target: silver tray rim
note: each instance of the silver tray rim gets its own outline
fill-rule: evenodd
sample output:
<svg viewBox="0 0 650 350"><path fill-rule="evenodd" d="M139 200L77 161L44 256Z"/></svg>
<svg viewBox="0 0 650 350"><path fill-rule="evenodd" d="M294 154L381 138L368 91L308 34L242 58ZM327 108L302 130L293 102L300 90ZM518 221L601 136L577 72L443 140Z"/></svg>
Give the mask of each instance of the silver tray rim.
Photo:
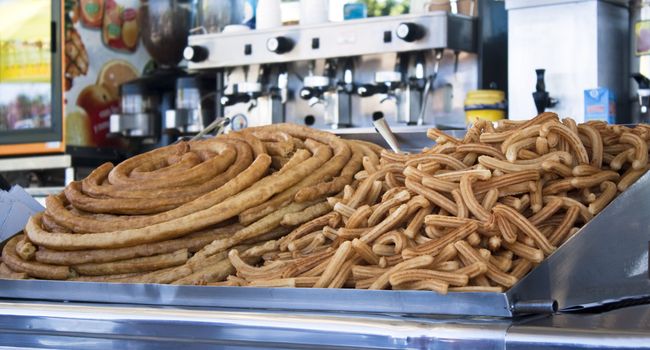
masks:
<svg viewBox="0 0 650 350"><path fill-rule="evenodd" d="M446 296L430 291L404 291L308 288L272 288L209 286L191 286L175 285L62 281L32 280L0 280L0 298L9 299L142 305L153 305L183 307L263 309L304 311L323 311L431 315L438 314L478 316L513 317L511 301L507 293L465 292L450 292Z"/></svg>

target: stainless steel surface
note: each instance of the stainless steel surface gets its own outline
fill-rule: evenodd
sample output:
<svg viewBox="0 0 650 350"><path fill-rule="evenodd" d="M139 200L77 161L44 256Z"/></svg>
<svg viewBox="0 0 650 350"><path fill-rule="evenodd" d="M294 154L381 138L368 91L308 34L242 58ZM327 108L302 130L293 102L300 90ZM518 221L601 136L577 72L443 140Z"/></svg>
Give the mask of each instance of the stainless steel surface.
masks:
<svg viewBox="0 0 650 350"><path fill-rule="evenodd" d="M176 129L185 133L198 133L203 129L201 113L201 109L177 109L173 110L167 110L165 113L165 129Z"/></svg>
<svg viewBox="0 0 650 350"><path fill-rule="evenodd" d="M431 85L429 97L424 105L423 124L446 127L465 128L464 100L466 92L477 88L478 72L478 59L475 54L460 52L458 70L454 70L454 53L447 49L442 57L437 77ZM298 93L303 86L302 77L308 76L310 62L295 62L288 65L288 74L285 91L288 91L288 98L283 105L284 121L318 128L331 130L332 126L325 118L325 105L320 103L313 106L309 106L309 101L299 98ZM400 127L397 118L397 107L394 100L382 103L379 95L363 98L355 94L349 94L351 122L341 122L351 128L372 127L372 114L377 111L382 111L392 127ZM371 55L353 58L354 66L353 81L356 86L373 82L376 71L394 69L397 59L396 55L392 53L377 55ZM224 115L228 117L242 115L246 116L251 126L267 124L270 117L250 106L249 102L225 107ZM250 66L248 79L241 67L228 71L228 85L242 81L255 79L259 66ZM424 55L427 59L425 70L433 73L436 60L433 51ZM321 74L322 61L318 61L317 74ZM313 117L314 124L306 124L309 116ZM348 98L339 91L339 97ZM408 76L414 76L414 72L410 72ZM343 74L339 74L339 83ZM412 71L415 67L409 67Z"/></svg>
<svg viewBox="0 0 650 350"><path fill-rule="evenodd" d="M311 75L313 76L308 76L304 78L303 82L305 87L317 87L321 88L330 86L330 81L328 77L324 76L315 76Z"/></svg>
<svg viewBox="0 0 650 350"><path fill-rule="evenodd" d="M518 328L514 328L510 330L507 336L507 350L565 349L568 350L577 349L650 349L650 336L647 330L640 332L630 332L623 330L601 330L549 328L526 327L525 329Z"/></svg>
<svg viewBox="0 0 650 350"><path fill-rule="evenodd" d="M513 313L518 314L551 314L557 312L558 308L558 303L554 300L549 299L539 300L531 300L527 300L519 301L515 301L512 305L512 309Z"/></svg>
<svg viewBox="0 0 650 350"><path fill-rule="evenodd" d="M122 134L128 137L152 137L156 135L157 131L155 125L155 121L158 115L151 113L138 113L128 114L112 114L110 117L110 133Z"/></svg>
<svg viewBox="0 0 650 350"><path fill-rule="evenodd" d="M402 81L402 75L400 72L392 71L380 71L375 73L375 82L380 83L401 83Z"/></svg>
<svg viewBox="0 0 650 350"><path fill-rule="evenodd" d="M334 129L349 127L352 123L352 115L351 111L352 107L352 94L337 88L332 89L328 89L323 95L323 101L325 108L323 116L324 122L329 125Z"/></svg>
<svg viewBox="0 0 650 350"><path fill-rule="evenodd" d="M626 191L621 194L598 215L541 264L509 290L508 294L512 300L557 300L560 309L578 309L629 299L650 298L650 277L648 269L650 242L650 217L647 212L650 195L650 173L647 173Z"/></svg>
<svg viewBox="0 0 650 350"><path fill-rule="evenodd" d="M615 93L617 100L616 112L620 122L627 122L629 79L628 45L629 41L628 28L629 14L626 1L580 0L575 1L557 0L505 0L508 13L508 109L510 119L528 119L537 114L531 94L535 89L535 69L546 69L546 88L560 103L549 110L555 112L564 117L571 117L580 122L584 120L584 90L600 87L606 87Z"/></svg>
<svg viewBox="0 0 650 350"><path fill-rule="evenodd" d="M425 14L380 17L349 21L310 25L284 27L246 32L192 35L189 38L189 45L207 48L209 55L205 61L188 63L189 69L201 69L273 63L378 54L386 52L400 52L440 48L472 52L476 51L475 32L476 20L470 17L448 14L444 12L434 12ZM423 27L426 33L422 39L411 42L399 39L395 34L397 27L404 22L415 23ZM292 49L282 54L267 51L267 41L274 38L286 38L293 43ZM391 37L390 43L384 41L384 32L390 33ZM314 48L312 39L318 39L319 45ZM249 44L251 53L247 54L245 48Z"/></svg>
<svg viewBox="0 0 650 350"><path fill-rule="evenodd" d="M25 171L30 170L53 169L67 168L72 166L71 155L52 155L50 156L34 156L24 157L0 158L0 172L11 171Z"/></svg>
<svg viewBox="0 0 650 350"><path fill-rule="evenodd" d="M396 138L401 150L407 152L416 152L421 151L423 147L430 147L435 143L426 137L427 126L408 126L398 125L396 126L391 126L391 130ZM366 128L347 128L331 131L344 138L363 140L381 145L386 148L390 148L384 139L376 130L374 127L368 127ZM465 134L467 130L461 129L456 130L445 130L446 133L455 137L462 138Z"/></svg>
<svg viewBox="0 0 650 350"><path fill-rule="evenodd" d="M550 317L532 317L519 320L513 323L516 327L563 328L603 330L607 329L611 330L643 332L644 330L650 337L650 305L641 305L633 306L597 313L567 313L557 314ZM650 346L650 342L646 345Z"/></svg>
<svg viewBox="0 0 650 350"><path fill-rule="evenodd" d="M466 92L478 88L479 62L476 52L476 35L477 19L438 12L425 14L385 17L313 25L293 26L247 32L191 35L189 39L192 52L214 53L214 57L190 62L188 68L208 74L223 74L225 86L215 92L225 95L227 103L223 103L223 116L247 121L249 126L265 125L274 122L290 122L329 130L372 126L372 113L382 110L391 126L402 124L434 125L459 128L465 127L464 102ZM419 39L397 37L396 28L405 23L424 29L425 35ZM369 84L382 87L389 86L389 91L362 97L357 94L359 88ZM240 84L261 83L261 91L249 97L235 96L241 93ZM278 48L283 41L290 50L281 54L268 52L267 45L269 38Z"/></svg>
<svg viewBox="0 0 650 350"><path fill-rule="evenodd" d="M93 349L119 348L140 349L190 349L212 347L239 349L247 348L314 349L453 349L466 348L492 350L504 349L504 340L509 322L496 319L474 319L416 318L382 315L270 312L266 311L178 309L165 308L56 304L38 303L28 304L0 302L0 346L12 346L40 348Z"/></svg>
<svg viewBox="0 0 650 350"><path fill-rule="evenodd" d="M223 349L455 349L503 350L538 349L650 349L650 307L646 305L593 315L574 315L560 314L511 320L496 318L447 317L438 315L418 316L378 315L348 313L298 312L180 308L103 304L27 303L3 300L0 304L0 347L12 347L43 349L179 349L194 349L212 347Z"/></svg>
<svg viewBox="0 0 650 350"><path fill-rule="evenodd" d="M539 317L517 321L509 328L506 338L506 348L510 350L528 349L532 350L540 349L650 349L650 305L643 305L595 314L560 314L549 317Z"/></svg>
<svg viewBox="0 0 650 350"><path fill-rule="evenodd" d="M65 187L28 187L24 189L28 194L34 197L45 197L51 195L56 195L60 193L64 190Z"/></svg>
<svg viewBox="0 0 650 350"><path fill-rule="evenodd" d="M33 280L0 280L0 298L35 300L54 300L74 302L93 302L150 305L185 306L289 310L334 311L408 314L482 315L500 317L508 317L512 315L507 295L500 293L451 293L444 295L426 291L377 291L346 289L248 288L232 287L181 286L169 285L100 283Z"/></svg>
<svg viewBox="0 0 650 350"><path fill-rule="evenodd" d="M46 198L50 195L56 195L60 193L64 190L64 187L29 187L24 190L45 208L46 205ZM66 185L69 183L66 177ZM69 169L74 169L72 168L66 168ZM67 173L66 176L67 178Z"/></svg>

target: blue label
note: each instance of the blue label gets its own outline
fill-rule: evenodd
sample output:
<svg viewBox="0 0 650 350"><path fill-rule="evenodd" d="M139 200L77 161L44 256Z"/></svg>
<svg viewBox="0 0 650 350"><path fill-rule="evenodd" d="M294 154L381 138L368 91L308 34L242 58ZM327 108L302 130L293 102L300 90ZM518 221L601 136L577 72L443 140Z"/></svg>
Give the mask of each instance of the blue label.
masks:
<svg viewBox="0 0 650 350"><path fill-rule="evenodd" d="M252 30L256 28L256 12L257 0L246 0L244 3L244 15L243 19L242 24L249 26Z"/></svg>

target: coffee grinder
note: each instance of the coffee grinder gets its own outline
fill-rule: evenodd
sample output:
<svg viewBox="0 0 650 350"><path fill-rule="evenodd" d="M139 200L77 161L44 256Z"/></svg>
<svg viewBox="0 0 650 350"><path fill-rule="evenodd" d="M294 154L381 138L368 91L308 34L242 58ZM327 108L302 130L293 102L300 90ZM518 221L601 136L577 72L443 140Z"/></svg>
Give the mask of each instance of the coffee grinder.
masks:
<svg viewBox="0 0 650 350"><path fill-rule="evenodd" d="M110 130L111 134L129 139L140 150L166 145L172 143L182 136L196 134L214 120L214 100L213 95L215 80L212 74L190 74L177 65L183 60L183 51L186 47L189 33L196 22L192 1L142 1L139 10L139 22L141 26L143 44L155 63L153 69L140 78L121 84L121 113L110 115Z"/></svg>

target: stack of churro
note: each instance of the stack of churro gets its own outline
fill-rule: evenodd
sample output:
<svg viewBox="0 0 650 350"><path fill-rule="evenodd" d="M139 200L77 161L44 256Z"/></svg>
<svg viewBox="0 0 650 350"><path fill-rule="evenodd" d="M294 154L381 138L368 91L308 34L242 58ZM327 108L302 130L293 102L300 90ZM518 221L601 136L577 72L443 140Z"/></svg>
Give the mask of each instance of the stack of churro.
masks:
<svg viewBox="0 0 650 350"><path fill-rule="evenodd" d="M379 164L369 157L362 158L363 170L355 175L356 182L328 200L333 210L302 225L278 240L277 249L265 253L254 263L238 250L230 250L227 257L237 271L220 284L226 285L413 290L432 290L439 293L476 291L485 292L501 292L512 286L565 242L648 169L648 143L650 139L650 125L639 125L633 128L590 122L578 125L571 119L560 120L554 113L544 113L528 121L503 121L495 128L491 122L478 121L461 140L431 128L427 134L436 144L420 153L407 155L382 151Z"/></svg>
<svg viewBox="0 0 650 350"><path fill-rule="evenodd" d="M46 211L31 217L23 233L8 241L3 250L0 277L69 280L192 284L217 282L236 272L226 255L229 250L236 250L244 261L256 263L265 252L277 250L279 243L274 240L285 235L295 227L331 211L327 198L340 192L354 181L353 176L361 169L363 157L378 161L379 146L358 141L344 141L332 134L294 125L282 124L249 129L210 139L176 144L133 157L116 166L105 163L84 179L67 186L63 193L48 198Z"/></svg>
<svg viewBox="0 0 650 350"><path fill-rule="evenodd" d="M82 181L72 183L59 195L48 198L46 211L31 218L23 233L11 239L3 248L0 277L91 281L246 286L432 290L440 293L473 291L498 292L506 290L533 269L647 171L650 126L611 126L601 122L576 123L547 112L527 121L477 122L461 140L433 128L427 134L436 144L416 154L396 154L364 142L342 140L330 133L284 124L253 128L207 140L177 144L132 158L116 166L104 164Z"/></svg>

